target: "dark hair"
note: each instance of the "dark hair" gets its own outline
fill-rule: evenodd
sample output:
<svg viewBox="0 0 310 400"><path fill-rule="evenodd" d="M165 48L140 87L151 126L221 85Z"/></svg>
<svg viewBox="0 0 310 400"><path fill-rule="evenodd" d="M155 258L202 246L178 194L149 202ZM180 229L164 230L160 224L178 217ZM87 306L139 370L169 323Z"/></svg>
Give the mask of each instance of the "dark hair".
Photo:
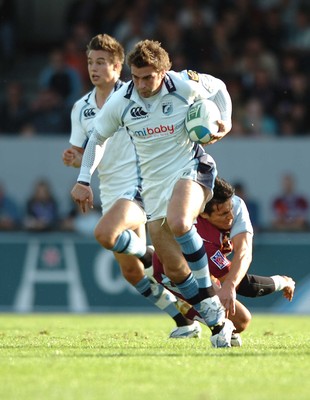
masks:
<svg viewBox="0 0 310 400"><path fill-rule="evenodd" d="M161 43L157 41L148 40L144 40L137 43L134 48L127 56L127 63L130 68L132 64L133 65L138 68L149 66L154 67L156 71L170 70L171 66L172 65L168 54L165 49L161 48Z"/></svg>
<svg viewBox="0 0 310 400"><path fill-rule="evenodd" d="M205 205L204 212L208 214L209 215L211 215L214 210L214 206L218 204L223 204L233 196L235 192L234 188L227 182L223 179L219 177L216 177L213 191L214 193L212 199Z"/></svg>

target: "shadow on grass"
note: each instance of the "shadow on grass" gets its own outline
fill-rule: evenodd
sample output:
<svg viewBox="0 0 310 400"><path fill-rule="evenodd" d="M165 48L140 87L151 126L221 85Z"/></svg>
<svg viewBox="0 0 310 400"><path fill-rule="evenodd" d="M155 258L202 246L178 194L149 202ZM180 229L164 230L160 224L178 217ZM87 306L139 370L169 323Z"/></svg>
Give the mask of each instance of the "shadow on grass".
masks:
<svg viewBox="0 0 310 400"><path fill-rule="evenodd" d="M21 358L46 358L44 359L53 358L69 358L67 359L76 358L134 358L145 357L164 358L162 357L171 358L171 357L178 358L191 357L200 358L211 357L248 358L252 357L261 358L280 356L287 358L289 353L290 357L310 356L310 351L300 349L300 351L294 350L294 354L291 354L290 349L282 350L269 348L265 350L253 351L249 351L245 349L208 349L204 352L199 353L195 352L191 353L190 350L186 353L166 352L161 349L161 351L156 353L150 352L132 353L134 352L112 352L108 354L101 353L99 348L97 349L93 349L95 353L90 352L86 353L77 353L67 354L63 350L55 349L49 349L51 350L50 354L46 353L36 355L32 353L26 354L7 354L9 355L0 354L0 360L8 357ZM137 351L134 347L132 350Z"/></svg>

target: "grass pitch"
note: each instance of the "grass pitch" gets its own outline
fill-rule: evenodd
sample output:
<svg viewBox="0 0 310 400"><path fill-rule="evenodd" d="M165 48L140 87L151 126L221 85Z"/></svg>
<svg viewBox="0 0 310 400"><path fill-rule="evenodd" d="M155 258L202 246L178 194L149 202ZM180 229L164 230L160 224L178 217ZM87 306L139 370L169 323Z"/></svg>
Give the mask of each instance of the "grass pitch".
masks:
<svg viewBox="0 0 310 400"><path fill-rule="evenodd" d="M204 327L202 339L177 340L166 337L174 325L166 315L120 315L12 315L2 314L0 318L0 400L133 400L268 400L272 399L291 400L305 400L310 398L310 316L254 315L250 327L243 335L243 348L211 349L208 329Z"/></svg>

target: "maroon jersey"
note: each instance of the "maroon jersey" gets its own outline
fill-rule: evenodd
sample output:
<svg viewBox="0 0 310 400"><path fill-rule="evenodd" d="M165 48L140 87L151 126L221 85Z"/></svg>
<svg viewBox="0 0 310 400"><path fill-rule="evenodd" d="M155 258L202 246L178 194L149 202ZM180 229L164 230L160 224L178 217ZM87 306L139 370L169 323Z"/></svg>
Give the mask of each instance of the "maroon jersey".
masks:
<svg viewBox="0 0 310 400"><path fill-rule="evenodd" d="M200 236L202 237L208 258L210 274L217 278L220 278L228 273L231 263L227 257L232 251L232 244L229 238L230 231L221 231L217 228L212 225L209 221L203 218L198 217L196 225L197 230Z"/></svg>
<svg viewBox="0 0 310 400"><path fill-rule="evenodd" d="M210 274L216 278L220 278L226 275L230 269L231 263L227 257L232 251L232 244L229 238L241 233L246 232L253 234L253 229L247 208L243 200L237 196L233 196L233 208L234 220L230 231L222 231L215 227L207 220L199 216L197 219L196 228L203 241L208 258ZM153 258L154 277L158 282L163 284L170 290L176 293L179 293L177 289L164 273L163 267L155 252Z"/></svg>

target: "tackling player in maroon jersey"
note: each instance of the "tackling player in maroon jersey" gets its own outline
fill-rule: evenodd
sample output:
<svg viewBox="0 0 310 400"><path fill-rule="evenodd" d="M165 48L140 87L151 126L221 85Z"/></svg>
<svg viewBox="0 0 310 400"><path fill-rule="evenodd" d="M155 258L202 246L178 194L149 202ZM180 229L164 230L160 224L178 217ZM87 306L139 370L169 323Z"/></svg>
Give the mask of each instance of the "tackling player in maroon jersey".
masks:
<svg viewBox="0 0 310 400"><path fill-rule="evenodd" d="M213 198L207 204L204 210L197 219L196 227L203 240L209 261L210 274L212 275L220 300L229 312L229 317L233 322L236 328L233 334L232 345L241 345L241 340L237 334L245 330L251 321L251 315L249 311L241 302L236 299L236 294L248 297L255 297L267 295L282 290L284 297L291 301L294 294L295 283L290 277L276 275L270 277L247 274L252 260L252 250L253 230L247 209L243 200L234 194L234 188L222 178L216 178ZM153 259L153 277L181 299L183 299L177 288L165 275L164 268L155 252ZM183 301L179 301L180 309L188 319L197 319L203 322L196 310ZM233 252L233 256L231 260L227 257Z"/></svg>

